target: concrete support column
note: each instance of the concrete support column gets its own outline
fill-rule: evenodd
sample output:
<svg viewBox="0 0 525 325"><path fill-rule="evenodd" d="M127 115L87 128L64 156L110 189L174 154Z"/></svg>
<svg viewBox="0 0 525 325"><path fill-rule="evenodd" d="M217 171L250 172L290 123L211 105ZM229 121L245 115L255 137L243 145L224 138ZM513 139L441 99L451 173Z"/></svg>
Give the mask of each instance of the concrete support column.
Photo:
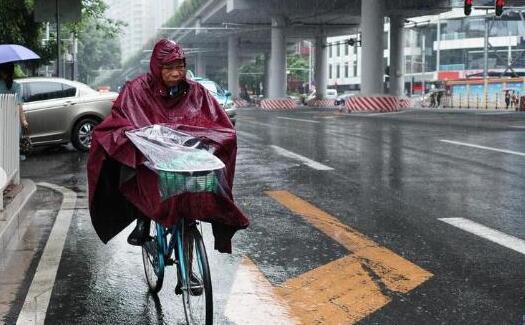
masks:
<svg viewBox="0 0 525 325"><path fill-rule="evenodd" d="M286 71L286 42L284 26L285 27L284 17L276 16L272 18L271 41L271 55L269 77L269 87L268 98L282 98L286 96L287 85L286 80L287 76Z"/></svg>
<svg viewBox="0 0 525 325"><path fill-rule="evenodd" d="M206 63L204 57L202 53L197 53L196 64L196 75L200 77L205 77L206 75Z"/></svg>
<svg viewBox="0 0 525 325"><path fill-rule="evenodd" d="M404 70L405 66L404 61L404 18L397 16L390 17L390 83L389 94L395 96L401 96L404 92Z"/></svg>
<svg viewBox="0 0 525 325"><path fill-rule="evenodd" d="M239 97L240 93L239 86L239 76L240 70L239 61L240 63L239 56L239 38L234 35L230 35L228 39L228 90L231 92L233 97L235 98Z"/></svg>
<svg viewBox="0 0 525 325"><path fill-rule="evenodd" d="M383 12L384 0L367 0L361 2L361 19L362 39L361 82L361 94L366 95L383 94L383 80L384 76L383 59L384 55L383 40L384 21L383 16Z"/></svg>
<svg viewBox="0 0 525 325"><path fill-rule="evenodd" d="M325 35L318 35L315 40L315 65L314 76L316 92L316 99L324 99L326 96L326 92L328 81L328 72L327 49L326 45L327 39Z"/></svg>
<svg viewBox="0 0 525 325"><path fill-rule="evenodd" d="M270 57L269 53L265 53L264 56L264 76L263 93L264 97L268 97L269 95L269 84L270 84L269 80L270 80L269 74L270 68Z"/></svg>

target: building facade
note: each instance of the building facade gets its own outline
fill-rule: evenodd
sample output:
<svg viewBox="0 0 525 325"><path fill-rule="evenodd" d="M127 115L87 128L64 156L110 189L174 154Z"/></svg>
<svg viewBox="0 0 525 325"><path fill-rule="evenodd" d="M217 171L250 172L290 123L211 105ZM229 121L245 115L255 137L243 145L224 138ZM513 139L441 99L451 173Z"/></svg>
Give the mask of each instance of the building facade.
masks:
<svg viewBox="0 0 525 325"><path fill-rule="evenodd" d="M525 22L520 12L508 12L500 18L495 18L492 12L476 11L470 16L466 18L461 8L436 16L427 16L409 19L406 23L404 56L405 60L405 93L410 94L427 91L437 83L445 80L465 78L484 75L485 33L488 33L488 75L520 75L525 73ZM340 91L358 89L361 81L360 70L361 50L359 46L351 47L343 43L347 39L359 37L356 35L347 35L328 39L329 46L328 61L329 86ZM385 80L387 80L389 61L389 24L386 18L383 37L384 43L384 58Z"/></svg>
<svg viewBox="0 0 525 325"><path fill-rule="evenodd" d="M152 36L157 34L158 30L167 20L173 16L179 4L179 0L105 0L109 7L106 15L108 18L122 21L127 24L123 28L120 36L120 40L122 55L122 63L137 53Z"/></svg>

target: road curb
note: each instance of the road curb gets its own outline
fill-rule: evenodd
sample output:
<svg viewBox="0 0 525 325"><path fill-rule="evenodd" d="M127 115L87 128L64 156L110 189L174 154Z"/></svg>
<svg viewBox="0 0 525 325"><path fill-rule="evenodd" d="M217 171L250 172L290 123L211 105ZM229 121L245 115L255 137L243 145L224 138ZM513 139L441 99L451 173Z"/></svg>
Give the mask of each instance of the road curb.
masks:
<svg viewBox="0 0 525 325"><path fill-rule="evenodd" d="M0 261L4 259L12 238L21 239L25 231L25 224L24 222L28 215L27 213L24 213L23 209L29 200L36 191L37 187L35 183L28 179L22 179L21 182L23 188L21 192L17 194L10 204L6 206L4 210L0 215Z"/></svg>

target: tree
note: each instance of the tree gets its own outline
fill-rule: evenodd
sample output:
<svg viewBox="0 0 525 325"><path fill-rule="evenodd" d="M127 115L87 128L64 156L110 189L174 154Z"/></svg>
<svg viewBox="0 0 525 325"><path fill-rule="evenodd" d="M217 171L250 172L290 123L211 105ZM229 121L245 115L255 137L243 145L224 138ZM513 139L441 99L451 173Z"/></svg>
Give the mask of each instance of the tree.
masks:
<svg viewBox="0 0 525 325"><path fill-rule="evenodd" d="M47 63L52 56L52 44L42 45L41 41L42 35L43 24L35 22L34 17L34 4L32 0L0 0L0 44L17 44L22 45L31 49L42 57L40 62Z"/></svg>
<svg viewBox="0 0 525 325"><path fill-rule="evenodd" d="M78 62L79 80L85 83L91 83L92 80L98 76L100 69L115 69L120 67L120 61L121 57L120 46L118 39L109 37L107 35L103 30L97 28L95 24L87 25L86 29L79 35Z"/></svg>

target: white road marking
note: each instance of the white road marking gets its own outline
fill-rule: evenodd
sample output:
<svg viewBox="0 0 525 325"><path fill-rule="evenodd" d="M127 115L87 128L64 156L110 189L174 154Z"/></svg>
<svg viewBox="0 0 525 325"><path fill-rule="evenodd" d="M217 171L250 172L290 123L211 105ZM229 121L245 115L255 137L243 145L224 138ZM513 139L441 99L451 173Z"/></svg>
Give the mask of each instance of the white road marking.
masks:
<svg viewBox="0 0 525 325"><path fill-rule="evenodd" d="M225 310L226 317L235 324L243 325L247 324L254 325L277 324L299 324L296 320L292 318L290 311L285 302L278 298L272 286L266 278L253 262L249 258L245 257L242 261L236 274Z"/></svg>
<svg viewBox="0 0 525 325"><path fill-rule="evenodd" d="M334 170L334 169L330 167L310 159L300 155L287 150L278 146L272 145L270 146L279 154L286 157L291 158L298 160L302 162L313 169L326 171L330 170Z"/></svg>
<svg viewBox="0 0 525 325"><path fill-rule="evenodd" d="M525 126L510 126L513 128L525 129Z"/></svg>
<svg viewBox="0 0 525 325"><path fill-rule="evenodd" d="M488 240L515 251L525 255L525 241L521 239L491 228L485 226L464 218L440 218L439 220L466 231Z"/></svg>
<svg viewBox="0 0 525 325"><path fill-rule="evenodd" d="M38 183L39 186L47 187L63 194L63 198L62 203L51 232L41 257L35 274L25 299L25 301L17 320L17 325L38 324L44 324L45 318L61 257L66 238L76 204L76 193L68 189L53 184L45 183Z"/></svg>
<svg viewBox="0 0 525 325"><path fill-rule="evenodd" d="M283 119L287 120L298 121L312 123L320 123L320 121L308 120L304 119L300 119L284 117L276 117L279 119Z"/></svg>
<svg viewBox="0 0 525 325"><path fill-rule="evenodd" d="M352 112L351 115L358 116L362 116L373 117L377 116L388 115L403 114L409 112L407 111L399 111L397 112L392 112L374 113L368 113L356 112Z"/></svg>
<svg viewBox="0 0 525 325"><path fill-rule="evenodd" d="M438 140L445 143L446 143L470 147L474 148L487 150L504 153L509 154L511 154L521 156L525 156L525 153L521 152L508 150L495 148L466 143L454 141L446 140Z"/></svg>

